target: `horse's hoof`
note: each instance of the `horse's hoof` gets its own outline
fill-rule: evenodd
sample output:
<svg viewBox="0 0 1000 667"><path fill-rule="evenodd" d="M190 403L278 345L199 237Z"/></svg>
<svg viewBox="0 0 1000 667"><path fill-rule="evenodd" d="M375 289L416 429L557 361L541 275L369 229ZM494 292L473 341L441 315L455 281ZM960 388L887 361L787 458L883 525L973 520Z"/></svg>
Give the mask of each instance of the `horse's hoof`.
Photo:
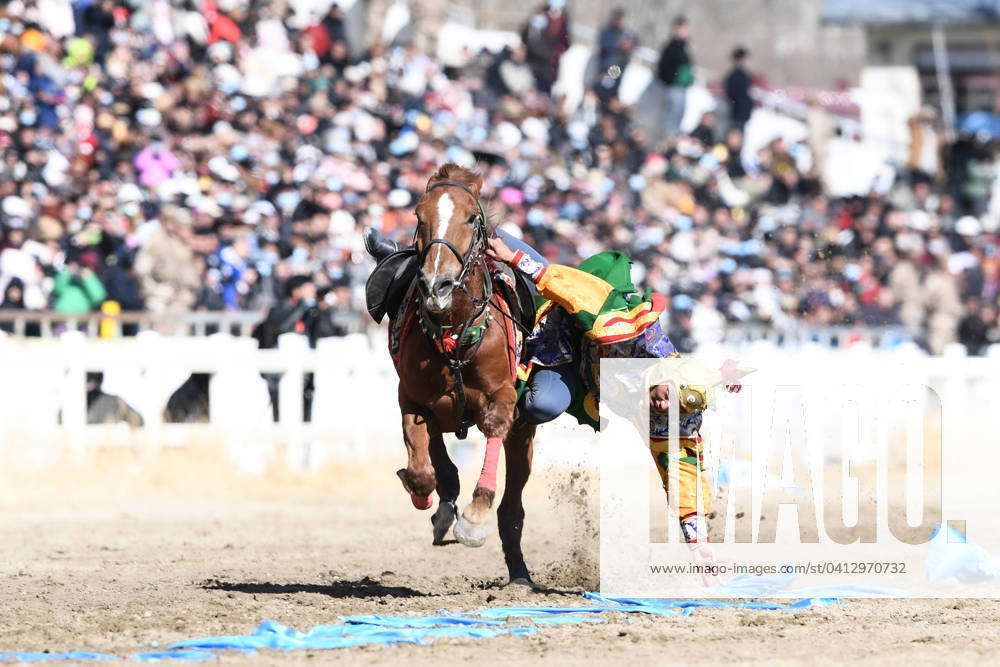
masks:
<svg viewBox="0 0 1000 667"><path fill-rule="evenodd" d="M439 502L439 507L432 516L431 520L433 531L433 544L438 545L442 544L447 533L454 523L458 515L457 507L454 501L442 501Z"/></svg>
<svg viewBox="0 0 1000 667"><path fill-rule="evenodd" d="M461 543L468 547L480 547L485 543L487 536L487 524L474 524L467 520L464 515L459 517L455 524L454 531L455 538Z"/></svg>
<svg viewBox="0 0 1000 667"><path fill-rule="evenodd" d="M422 496L412 492L410 494L412 505L419 510L428 510L433 504L431 495Z"/></svg>
<svg viewBox="0 0 1000 667"><path fill-rule="evenodd" d="M525 587L535 590L536 586L534 582L529 579L531 578L521 577L510 580L506 587L518 586Z"/></svg>

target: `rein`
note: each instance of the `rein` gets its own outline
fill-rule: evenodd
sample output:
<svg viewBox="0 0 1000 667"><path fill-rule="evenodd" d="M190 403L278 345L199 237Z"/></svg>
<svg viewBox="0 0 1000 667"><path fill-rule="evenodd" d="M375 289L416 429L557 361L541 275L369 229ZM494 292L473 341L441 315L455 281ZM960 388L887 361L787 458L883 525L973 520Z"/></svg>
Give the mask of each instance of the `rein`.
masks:
<svg viewBox="0 0 1000 667"><path fill-rule="evenodd" d="M459 439L464 439L471 424L465 420L466 397L462 369L471 362L483 339L491 318L489 307L493 294L492 282L484 258L487 238L486 217L485 210L479 197L465 184L453 181L440 181L427 188L425 194L439 187L458 187L472 196L479 210L474 222L475 228L468 248L463 254L450 240L443 238L432 238L419 253L419 264L421 268L429 252L435 244L443 245L454 254L461 264L461 270L456 280L457 287L466 294L473 306L472 311L463 323L455 325L441 325L427 314L422 298L419 310L419 322L423 331L430 338L455 374L455 388L456 396L455 411L458 416L459 424L456 434ZM476 297L468 289L467 282L471 268L479 263L483 269L483 297ZM417 280L418 288L425 300L427 295L425 281ZM418 233L414 231L414 246ZM472 354L465 355L471 350Z"/></svg>

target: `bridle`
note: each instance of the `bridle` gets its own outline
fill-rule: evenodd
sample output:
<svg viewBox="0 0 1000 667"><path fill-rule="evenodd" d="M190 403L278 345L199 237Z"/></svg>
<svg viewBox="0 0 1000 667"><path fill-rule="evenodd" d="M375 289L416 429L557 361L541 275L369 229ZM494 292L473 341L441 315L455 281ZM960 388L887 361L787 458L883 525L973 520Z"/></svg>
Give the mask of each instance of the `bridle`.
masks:
<svg viewBox="0 0 1000 667"><path fill-rule="evenodd" d="M483 340L491 318L489 307L493 292L492 280L484 257L488 236L485 209L479 197L465 184L453 181L439 181L427 188L425 194L439 187L457 187L468 193L476 202L478 213L475 217L473 235L468 248L463 254L450 240L443 238L432 238L419 252L420 274L416 282L422 297L418 317L421 328L441 354L454 373L456 401L454 407L459 424L456 434L460 439L464 439L471 424L465 417L466 397L462 372L463 367L471 362ZM435 244L445 245L461 263L461 270L455 281L456 287L466 294L473 306L470 314L463 323L455 325L442 325L429 316L423 304L428 296L427 285L423 275L423 266L429 252ZM470 292L466 283L471 268L479 263L483 266L483 297L477 297ZM419 227L414 233L414 247L417 237ZM448 338L454 341L447 345Z"/></svg>
<svg viewBox="0 0 1000 667"><path fill-rule="evenodd" d="M420 273L417 282L418 289L425 300L429 296L423 274L423 267L427 256L435 244L442 244L451 251L460 262L461 269L455 280L456 287L465 293L473 305L472 312L462 325L448 325L449 329L460 329L458 341L462 341L471 326L487 320L489 315L488 306L493 294L492 282L486 270L484 258L488 235L485 210L480 198L465 184L453 181L440 181L427 188L425 194L439 187L458 187L473 197L479 211L475 217L473 234L468 247L463 254L450 240L443 238L432 238L419 252ZM466 284L471 268L477 264L483 264L483 297L477 297L470 292ZM422 320L429 320L433 328L442 328L421 308ZM461 344L455 350L455 360L462 355ZM418 228L414 233L414 247L416 242ZM464 366L468 360L457 362ZM474 345L481 343L481 336ZM454 360L449 357L449 364Z"/></svg>
<svg viewBox="0 0 1000 667"><path fill-rule="evenodd" d="M423 279L423 266L427 256L436 243L443 245L451 251L461 264L461 270L455 282L464 289L464 283L471 267L481 259L486 248L487 234L485 209L479 197L465 184L453 181L439 181L427 188L425 194L429 193L438 187L457 187L465 191L474 199L479 211L475 218L473 235L467 250L463 254L450 240L443 238L433 238L419 252L419 265L421 269L420 275ZM428 297L425 280L419 280L418 286L423 296ZM414 234L414 245L416 248L416 241L419 225Z"/></svg>

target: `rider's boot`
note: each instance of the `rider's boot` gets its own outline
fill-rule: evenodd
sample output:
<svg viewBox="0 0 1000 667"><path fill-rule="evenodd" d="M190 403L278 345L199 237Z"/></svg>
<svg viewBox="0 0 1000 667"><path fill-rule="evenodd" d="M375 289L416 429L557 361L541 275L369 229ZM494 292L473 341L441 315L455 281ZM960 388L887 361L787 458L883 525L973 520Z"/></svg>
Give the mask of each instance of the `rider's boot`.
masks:
<svg viewBox="0 0 1000 667"><path fill-rule="evenodd" d="M377 261L381 261L390 255L398 251L399 247L397 243L382 236L379 230L370 226L365 229L363 237L365 247L368 253Z"/></svg>

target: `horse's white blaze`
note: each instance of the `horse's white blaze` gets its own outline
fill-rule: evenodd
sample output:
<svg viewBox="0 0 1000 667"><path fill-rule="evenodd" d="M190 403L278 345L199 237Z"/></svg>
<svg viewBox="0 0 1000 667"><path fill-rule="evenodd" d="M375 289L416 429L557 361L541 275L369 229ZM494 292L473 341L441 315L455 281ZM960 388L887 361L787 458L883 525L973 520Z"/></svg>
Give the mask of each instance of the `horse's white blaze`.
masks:
<svg viewBox="0 0 1000 667"><path fill-rule="evenodd" d="M448 193L444 191L437 201L437 210L439 227L435 238L445 238L449 224L454 213L454 203ZM437 253L434 264L434 274L438 273L441 258L445 248L439 245L437 249Z"/></svg>

